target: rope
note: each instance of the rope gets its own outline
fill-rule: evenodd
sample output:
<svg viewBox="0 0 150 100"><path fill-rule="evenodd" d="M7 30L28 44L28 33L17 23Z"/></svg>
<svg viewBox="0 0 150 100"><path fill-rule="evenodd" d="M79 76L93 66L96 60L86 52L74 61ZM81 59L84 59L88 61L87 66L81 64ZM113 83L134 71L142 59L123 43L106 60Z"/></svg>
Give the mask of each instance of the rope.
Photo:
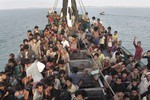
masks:
<svg viewBox="0 0 150 100"><path fill-rule="evenodd" d="M83 11L82 5L80 1L81 0L78 0L82 13L84 14L84 9Z"/></svg>
<svg viewBox="0 0 150 100"><path fill-rule="evenodd" d="M83 1L81 0L81 3L85 12L86 12L86 11Z"/></svg>
<svg viewBox="0 0 150 100"><path fill-rule="evenodd" d="M101 71L100 69L100 73L103 78L104 79L107 85L113 94L116 100L120 100L118 98L111 87L107 81L108 80L105 80L104 75ZM84 40L82 40L85 46L86 50L88 50L88 48ZM92 59L92 61L94 61L96 63L91 53L90 54L90 55Z"/></svg>
<svg viewBox="0 0 150 100"><path fill-rule="evenodd" d="M53 11L55 11L58 4L59 0L56 0L54 6L53 7Z"/></svg>

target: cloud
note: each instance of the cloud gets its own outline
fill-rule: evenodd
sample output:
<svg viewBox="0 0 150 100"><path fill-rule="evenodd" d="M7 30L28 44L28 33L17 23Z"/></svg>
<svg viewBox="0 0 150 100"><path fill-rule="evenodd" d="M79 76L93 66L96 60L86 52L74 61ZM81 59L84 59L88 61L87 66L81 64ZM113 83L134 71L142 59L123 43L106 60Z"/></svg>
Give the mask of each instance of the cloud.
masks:
<svg viewBox="0 0 150 100"><path fill-rule="evenodd" d="M32 7L43 8L48 8L53 7L54 3L57 0L0 0L0 9L4 9L19 8L28 8ZM150 7L150 0L83 0L85 6L101 6L99 7L104 6L119 6L134 7ZM61 7L62 0L59 0L59 2L58 6ZM78 1L77 4L79 5Z"/></svg>

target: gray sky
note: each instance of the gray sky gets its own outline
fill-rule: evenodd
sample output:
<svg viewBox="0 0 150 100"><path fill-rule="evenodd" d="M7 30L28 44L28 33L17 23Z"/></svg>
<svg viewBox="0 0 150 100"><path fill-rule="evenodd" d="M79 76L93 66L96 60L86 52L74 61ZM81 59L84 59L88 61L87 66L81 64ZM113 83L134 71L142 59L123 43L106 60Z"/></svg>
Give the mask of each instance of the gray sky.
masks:
<svg viewBox="0 0 150 100"><path fill-rule="evenodd" d="M56 0L0 0L0 9L7 9L22 8L34 8L32 7L39 8L49 8L53 6L55 1ZM85 6L118 6L133 7L150 7L150 0L83 0ZM61 5L62 0L59 0L59 8Z"/></svg>

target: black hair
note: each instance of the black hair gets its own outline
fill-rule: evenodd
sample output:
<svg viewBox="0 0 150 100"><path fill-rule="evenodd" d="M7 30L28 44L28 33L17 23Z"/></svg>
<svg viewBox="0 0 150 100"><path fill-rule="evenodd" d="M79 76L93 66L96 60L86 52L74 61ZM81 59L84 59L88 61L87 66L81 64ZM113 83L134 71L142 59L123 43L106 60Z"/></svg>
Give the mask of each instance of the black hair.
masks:
<svg viewBox="0 0 150 100"><path fill-rule="evenodd" d="M20 47L25 45L21 44L20 43Z"/></svg>
<svg viewBox="0 0 150 100"><path fill-rule="evenodd" d="M92 18L94 21L96 19L94 15Z"/></svg>
<svg viewBox="0 0 150 100"><path fill-rule="evenodd" d="M59 73L59 75L64 74L66 74L66 71L64 70L60 70Z"/></svg>
<svg viewBox="0 0 150 100"><path fill-rule="evenodd" d="M64 60L60 60L59 59L58 64L64 64Z"/></svg>
<svg viewBox="0 0 150 100"><path fill-rule="evenodd" d="M11 57L8 61L8 63L11 63L15 64L15 60L12 58Z"/></svg>
<svg viewBox="0 0 150 100"><path fill-rule="evenodd" d="M78 72L78 68L77 67L73 67L72 70L73 73L77 73Z"/></svg>
<svg viewBox="0 0 150 100"><path fill-rule="evenodd" d="M71 100L71 94L66 90L62 90L60 94L59 95L59 99L56 100Z"/></svg>
<svg viewBox="0 0 150 100"><path fill-rule="evenodd" d="M114 33L118 33L116 30Z"/></svg>
<svg viewBox="0 0 150 100"><path fill-rule="evenodd" d="M137 91L138 93L138 88L136 87L132 87L131 89L131 93L133 91Z"/></svg>
<svg viewBox="0 0 150 100"><path fill-rule="evenodd" d="M15 58L15 56L12 52L9 56L11 56L11 58Z"/></svg>
<svg viewBox="0 0 150 100"><path fill-rule="evenodd" d="M24 39L23 41L23 45L25 42L29 42L28 39Z"/></svg>
<svg viewBox="0 0 150 100"><path fill-rule="evenodd" d="M37 83L36 87L38 88L39 86L43 86L43 84L41 83Z"/></svg>
<svg viewBox="0 0 150 100"><path fill-rule="evenodd" d="M99 55L100 54L96 53L93 55L99 57Z"/></svg>
<svg viewBox="0 0 150 100"><path fill-rule="evenodd" d="M27 31L28 33L33 31L30 30Z"/></svg>
<svg viewBox="0 0 150 100"><path fill-rule="evenodd" d="M30 60L26 58L25 60L24 58L24 64L30 64Z"/></svg>
<svg viewBox="0 0 150 100"><path fill-rule="evenodd" d="M98 27L96 25L94 28L94 31L97 31L98 29Z"/></svg>
<svg viewBox="0 0 150 100"><path fill-rule="evenodd" d="M72 84L72 80L73 81L71 77L67 77L66 80L67 82L67 80L71 82Z"/></svg>
<svg viewBox="0 0 150 100"><path fill-rule="evenodd" d="M111 30L111 29L110 25L107 29Z"/></svg>
<svg viewBox="0 0 150 100"><path fill-rule="evenodd" d="M20 86L17 86L17 91L20 91L24 90L23 86L22 85L18 85Z"/></svg>
<svg viewBox="0 0 150 100"><path fill-rule="evenodd" d="M47 86L52 86L53 88L54 84L53 82L52 82L47 82Z"/></svg>
<svg viewBox="0 0 150 100"><path fill-rule="evenodd" d="M36 28L40 28L37 26L33 27Z"/></svg>
<svg viewBox="0 0 150 100"><path fill-rule="evenodd" d="M82 95L83 99L85 97L87 97L87 92L84 90L79 90L75 92L75 96L77 97L78 95Z"/></svg>
<svg viewBox="0 0 150 100"><path fill-rule="evenodd" d="M119 56L121 54L118 52L116 52L115 56Z"/></svg>
<svg viewBox="0 0 150 100"><path fill-rule="evenodd" d="M29 47L28 45L24 45L24 49L27 49L28 51Z"/></svg>

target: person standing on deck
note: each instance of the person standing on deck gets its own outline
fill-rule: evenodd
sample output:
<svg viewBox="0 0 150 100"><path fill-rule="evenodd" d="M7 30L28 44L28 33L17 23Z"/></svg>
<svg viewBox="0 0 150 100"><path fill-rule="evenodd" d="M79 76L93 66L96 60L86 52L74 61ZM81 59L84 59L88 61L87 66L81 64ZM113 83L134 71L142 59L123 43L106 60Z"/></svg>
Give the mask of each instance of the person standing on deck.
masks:
<svg viewBox="0 0 150 100"><path fill-rule="evenodd" d="M133 43L134 46L136 50L135 51L134 59L139 60L137 61L141 61L143 49L141 46L141 41L138 41L136 45L136 41L135 43L136 39L136 38L135 36Z"/></svg>

